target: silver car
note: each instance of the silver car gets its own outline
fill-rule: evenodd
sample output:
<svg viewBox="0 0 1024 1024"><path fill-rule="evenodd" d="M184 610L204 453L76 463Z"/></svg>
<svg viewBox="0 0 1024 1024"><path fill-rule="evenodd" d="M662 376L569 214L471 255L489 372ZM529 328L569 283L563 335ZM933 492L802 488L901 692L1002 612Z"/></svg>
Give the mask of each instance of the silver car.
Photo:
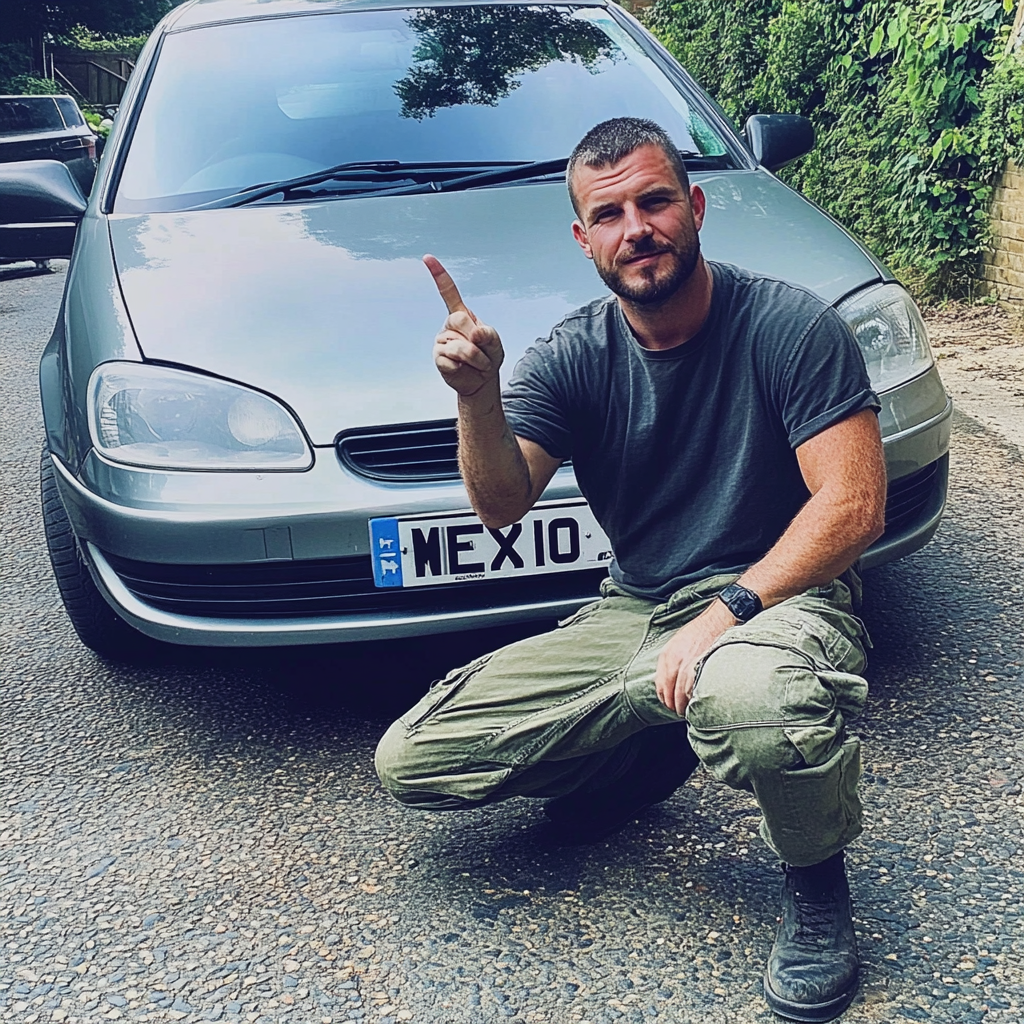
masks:
<svg viewBox="0 0 1024 1024"><path fill-rule="evenodd" d="M604 290L570 235L571 211L563 179L566 157L588 128L608 116L647 115L667 128L709 200L702 244L707 256L796 282L835 305L856 332L878 393L890 482L887 531L863 559L870 567L924 546L938 525L945 498L951 409L914 303L888 270L833 220L772 175L814 145L809 123L791 115L757 115L739 132L658 43L622 9L607 0L560 4L426 2L404 9L372 0L191 0L161 22L138 61L78 231L59 320L40 366L46 433L42 480L46 532L64 603L83 642L103 654L124 654L144 636L178 644L256 646L389 638L564 616L592 597L612 555L566 464L526 520L504 531L487 530L472 514L457 471L453 397L435 372L429 350L445 311L419 257L433 251L448 265L470 306L501 331L511 362L564 315Z"/></svg>

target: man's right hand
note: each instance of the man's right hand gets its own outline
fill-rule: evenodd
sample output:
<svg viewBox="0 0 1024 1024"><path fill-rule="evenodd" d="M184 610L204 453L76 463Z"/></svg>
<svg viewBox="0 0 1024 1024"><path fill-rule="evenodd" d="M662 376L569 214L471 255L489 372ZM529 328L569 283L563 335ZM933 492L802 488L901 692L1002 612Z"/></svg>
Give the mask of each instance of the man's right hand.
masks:
<svg viewBox="0 0 1024 1024"><path fill-rule="evenodd" d="M496 388L504 355L500 338L493 328L479 321L465 305L453 280L439 261L433 255L425 255L422 260L433 277L438 290L448 309L448 316L441 331L436 337L433 351L435 364L445 381L463 398L470 398L492 383Z"/></svg>

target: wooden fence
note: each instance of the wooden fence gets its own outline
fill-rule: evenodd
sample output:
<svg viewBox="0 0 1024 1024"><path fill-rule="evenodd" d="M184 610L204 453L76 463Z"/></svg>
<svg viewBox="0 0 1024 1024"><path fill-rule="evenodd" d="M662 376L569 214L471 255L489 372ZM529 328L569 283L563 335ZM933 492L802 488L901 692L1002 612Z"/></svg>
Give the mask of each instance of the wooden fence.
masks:
<svg viewBox="0 0 1024 1024"><path fill-rule="evenodd" d="M109 52L54 49L46 54L49 75L60 87L76 97L84 105L92 107L115 106L119 104L135 64L129 55Z"/></svg>

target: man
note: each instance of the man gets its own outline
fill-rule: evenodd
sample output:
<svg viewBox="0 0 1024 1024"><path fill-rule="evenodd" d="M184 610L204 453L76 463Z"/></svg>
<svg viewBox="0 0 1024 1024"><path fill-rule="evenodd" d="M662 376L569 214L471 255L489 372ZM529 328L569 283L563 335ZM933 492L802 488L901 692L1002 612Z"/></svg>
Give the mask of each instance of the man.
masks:
<svg viewBox="0 0 1024 1024"><path fill-rule="evenodd" d="M458 809L522 795L548 797L547 813L564 835L582 842L606 834L673 792L701 761L715 778L754 794L763 814L761 834L785 863L782 920L765 975L765 996L776 1013L802 1021L829 1021L850 1005L859 971L842 850L861 830L859 742L845 728L866 699L864 629L852 610L860 585L851 565L883 529L885 471L874 397L857 344L838 314L805 290L702 259L698 240L706 203L666 133L650 121L621 117L592 128L571 156L566 177L577 217L572 234L613 294L575 311L525 354L503 396L498 385L503 352L498 334L471 314L438 260L424 257L450 313L433 349L436 366L458 395L461 469L474 508L487 527L505 528L528 513L563 460L571 455L577 479L616 554L600 599L550 633L513 644L450 674L386 732L377 751L377 770L385 786L402 802L426 809Z"/></svg>

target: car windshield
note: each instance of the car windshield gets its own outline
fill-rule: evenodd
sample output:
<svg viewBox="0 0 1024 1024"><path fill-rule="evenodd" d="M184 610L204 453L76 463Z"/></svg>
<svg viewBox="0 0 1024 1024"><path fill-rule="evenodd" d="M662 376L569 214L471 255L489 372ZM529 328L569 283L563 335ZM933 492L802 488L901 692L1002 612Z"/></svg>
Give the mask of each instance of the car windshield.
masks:
<svg viewBox="0 0 1024 1024"><path fill-rule="evenodd" d="M379 161L494 164L566 158L587 129L610 116L646 116L663 125L681 150L709 159L714 167L732 165L722 138L605 9L523 5L461 6L339 13L231 23L172 33L165 39L141 109L117 189L115 212L149 212L188 209L256 185L298 177L348 162ZM368 169L366 189L381 187Z"/></svg>
<svg viewBox="0 0 1024 1024"><path fill-rule="evenodd" d="M44 97L0 97L0 136L5 136L34 133L61 131L65 130L65 125L54 99L48 96Z"/></svg>

